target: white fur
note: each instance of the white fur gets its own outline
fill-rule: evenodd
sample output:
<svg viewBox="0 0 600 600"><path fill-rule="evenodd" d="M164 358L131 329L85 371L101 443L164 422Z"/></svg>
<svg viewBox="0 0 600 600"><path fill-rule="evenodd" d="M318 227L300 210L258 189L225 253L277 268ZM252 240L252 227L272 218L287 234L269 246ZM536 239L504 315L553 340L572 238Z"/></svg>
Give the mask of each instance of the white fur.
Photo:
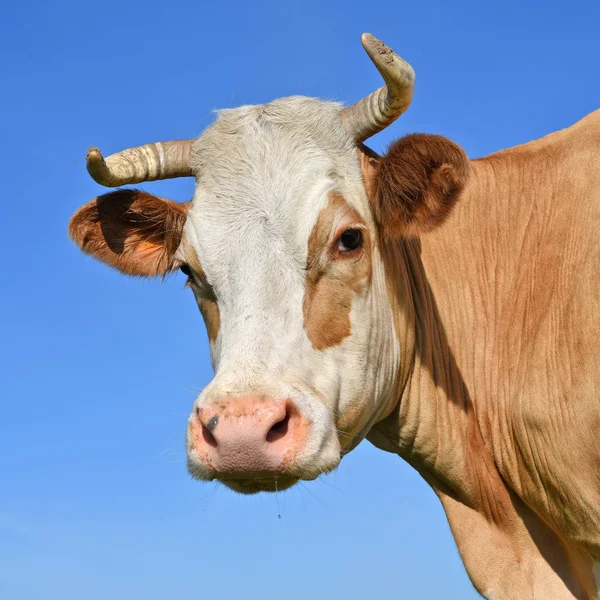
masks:
<svg viewBox="0 0 600 600"><path fill-rule="evenodd" d="M370 289L354 298L351 316L351 335L338 345L319 352L313 348L304 328L303 305L305 287L308 239L331 190L339 191L365 221L375 241L376 234L353 141L343 128L339 116L340 105L301 97L279 99L270 104L220 111L216 122L193 144L191 160L198 182L184 233L194 248L218 302L221 329L210 351L216 377L198 398L194 407L208 404L223 394L269 393L277 398L292 398L312 423L308 441L299 458L297 467L305 479L336 467L342 453L354 447L383 412L390 408L392 388L399 361L399 351L385 285L384 266L375 247L372 255L373 275ZM350 403L361 402L361 424L352 441L342 448L335 427L335 415L344 414ZM202 465L195 465L194 474L202 473Z"/></svg>

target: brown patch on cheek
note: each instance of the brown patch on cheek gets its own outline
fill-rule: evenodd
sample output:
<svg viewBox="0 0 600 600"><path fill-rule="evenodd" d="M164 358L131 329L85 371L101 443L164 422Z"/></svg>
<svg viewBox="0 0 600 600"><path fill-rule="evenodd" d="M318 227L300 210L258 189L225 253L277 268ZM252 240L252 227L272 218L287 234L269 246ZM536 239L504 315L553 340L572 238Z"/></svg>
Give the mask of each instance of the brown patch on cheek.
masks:
<svg viewBox="0 0 600 600"><path fill-rule="evenodd" d="M201 313L205 322L208 336L210 341L214 343L216 341L220 328L220 312L215 298L201 290L196 296ZM202 267L196 251L184 234L181 244L183 252L186 262L192 271L194 279L198 279L202 283L206 283L206 275Z"/></svg>
<svg viewBox="0 0 600 600"><path fill-rule="evenodd" d="M303 309L305 329L313 347L317 350L322 350L340 344L351 332L350 312L352 303L352 293L341 283L320 278L312 281L310 275L307 279L307 286Z"/></svg>
<svg viewBox="0 0 600 600"><path fill-rule="evenodd" d="M336 239L331 238L337 217L342 211L351 216L353 225L364 223L359 215L349 207L341 194L332 193L329 197L328 205L322 210L309 239L308 248L306 289L303 305L304 327L313 347L317 350L321 350L338 345L351 334L351 322L350 315L354 296L362 292L371 275L371 253L368 232L363 229L363 247L359 252L336 256L335 251Z"/></svg>
<svg viewBox="0 0 600 600"><path fill-rule="evenodd" d="M217 303L214 299L208 298L200 297L198 302L201 313L205 322L209 340L214 343L216 341L220 328L220 312Z"/></svg>

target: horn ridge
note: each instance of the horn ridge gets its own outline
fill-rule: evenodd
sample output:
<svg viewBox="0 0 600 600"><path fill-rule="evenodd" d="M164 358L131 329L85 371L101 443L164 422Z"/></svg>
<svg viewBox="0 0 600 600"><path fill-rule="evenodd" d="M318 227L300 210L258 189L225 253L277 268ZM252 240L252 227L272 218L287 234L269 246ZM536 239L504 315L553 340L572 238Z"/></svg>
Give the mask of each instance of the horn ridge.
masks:
<svg viewBox="0 0 600 600"><path fill-rule="evenodd" d="M128 149L111 155L105 158L98 148L92 147L88 150L86 158L87 169L89 173L96 182L107 187L116 187L121 185L193 175L190 165L189 157L192 140L176 140L174 141L153 143Z"/></svg>

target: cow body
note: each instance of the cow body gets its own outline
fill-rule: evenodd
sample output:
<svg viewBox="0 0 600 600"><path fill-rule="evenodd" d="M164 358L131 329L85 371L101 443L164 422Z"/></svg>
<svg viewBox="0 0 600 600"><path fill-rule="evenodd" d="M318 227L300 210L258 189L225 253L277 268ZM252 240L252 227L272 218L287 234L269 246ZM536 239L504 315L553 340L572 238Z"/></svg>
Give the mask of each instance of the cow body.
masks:
<svg viewBox="0 0 600 600"><path fill-rule="evenodd" d="M600 112L538 141L471 162L457 145L439 136L413 135L399 140L381 157L361 143L404 111L412 98L413 71L387 47L368 36L362 41L388 84L351 108L299 96L220 112L217 121L195 141L148 145L105 160L96 148L88 153L88 171L107 186L191 174L198 184L192 201L182 205L134 190L120 190L94 199L74 214L69 233L83 250L125 273L138 276L164 275L181 267L206 323L215 377L195 400L186 429L189 473L200 480L218 480L241 493L280 490L329 471L365 437L381 449L399 454L418 470L440 497L467 571L477 589L488 599L594 599L600 586L600 447L596 442L600 416L600 279L596 271L600 262Z"/></svg>
<svg viewBox="0 0 600 600"><path fill-rule="evenodd" d="M596 444L600 415L600 278L597 271L600 260L600 111L570 128L534 142L471 162L470 180L445 225L419 239L402 240L388 255L390 262L403 261L388 271L408 270L414 310L405 311L414 326L414 364L396 411L374 427L368 437L375 445L401 455L419 470L440 496L465 563L478 590L492 598L596 598L600 544L600 445ZM410 348L410 337L400 341L402 348Z"/></svg>

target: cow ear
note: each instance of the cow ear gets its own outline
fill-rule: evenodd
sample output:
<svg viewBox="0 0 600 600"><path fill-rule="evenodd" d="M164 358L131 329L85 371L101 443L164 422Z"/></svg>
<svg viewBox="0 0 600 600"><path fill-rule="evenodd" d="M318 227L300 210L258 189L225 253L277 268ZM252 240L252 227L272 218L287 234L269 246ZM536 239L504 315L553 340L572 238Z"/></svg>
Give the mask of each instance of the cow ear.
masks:
<svg viewBox="0 0 600 600"><path fill-rule="evenodd" d="M446 138L437 135L413 134L402 138L392 144L387 153L372 165L367 189L377 222L386 234L394 237L410 235L418 235L430 231L442 223L450 213L465 186L469 172L469 161L463 150L456 144Z"/></svg>
<svg viewBox="0 0 600 600"><path fill-rule="evenodd" d="M86 253L128 275L141 276L164 276L173 269L175 252L180 244L184 224L187 217L187 204L181 204L154 196L139 190L129 189L121 189L96 198L79 209L70 220L68 231L74 242Z"/></svg>

